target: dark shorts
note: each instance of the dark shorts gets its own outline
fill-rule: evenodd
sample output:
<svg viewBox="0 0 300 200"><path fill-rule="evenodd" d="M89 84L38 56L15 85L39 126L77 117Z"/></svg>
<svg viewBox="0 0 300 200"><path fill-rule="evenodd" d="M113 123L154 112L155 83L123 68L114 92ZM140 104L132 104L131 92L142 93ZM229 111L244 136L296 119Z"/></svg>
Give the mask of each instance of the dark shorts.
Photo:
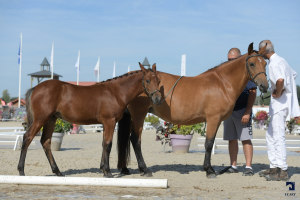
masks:
<svg viewBox="0 0 300 200"><path fill-rule="evenodd" d="M242 124L241 121L243 114L244 116L245 110L246 109L239 109L241 110L234 111L230 117L224 121L224 132L223 139L226 140L239 140L241 141L250 140L253 138L252 133L252 125L251 121L252 121L251 117L248 124Z"/></svg>

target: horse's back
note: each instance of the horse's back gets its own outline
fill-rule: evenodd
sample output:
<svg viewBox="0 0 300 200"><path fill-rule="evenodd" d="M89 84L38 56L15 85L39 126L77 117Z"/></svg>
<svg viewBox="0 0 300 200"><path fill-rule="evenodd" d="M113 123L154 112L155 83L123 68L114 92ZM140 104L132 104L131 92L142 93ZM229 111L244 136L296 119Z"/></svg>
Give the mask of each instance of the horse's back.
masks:
<svg viewBox="0 0 300 200"><path fill-rule="evenodd" d="M223 82L221 78L215 70L211 70L197 76L191 77L182 77L178 82L176 86L173 84L181 77L172 74L164 73L159 72L161 79L161 84L165 86L164 91L166 103L161 105L167 106L169 108L163 108L159 106L154 106L156 114L160 115L159 112L165 112L161 115L166 116L171 121L179 123L185 122L188 123L193 123L197 121L204 121L207 116L216 113L225 113L229 109L230 105L224 106L227 104L226 97L226 89ZM169 91L174 90L171 92Z"/></svg>

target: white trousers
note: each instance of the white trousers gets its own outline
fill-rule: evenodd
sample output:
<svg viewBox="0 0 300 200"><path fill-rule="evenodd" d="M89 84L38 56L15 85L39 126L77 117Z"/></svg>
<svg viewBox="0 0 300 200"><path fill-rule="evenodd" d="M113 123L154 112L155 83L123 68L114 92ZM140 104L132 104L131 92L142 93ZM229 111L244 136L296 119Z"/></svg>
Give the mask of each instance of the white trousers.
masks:
<svg viewBox="0 0 300 200"><path fill-rule="evenodd" d="M288 166L286 160L286 154L285 133L285 121L288 113L288 109L284 109L275 114L271 116L269 126L266 135L267 148L268 156L270 163L270 168L274 168L278 167L282 169L283 170L287 170Z"/></svg>

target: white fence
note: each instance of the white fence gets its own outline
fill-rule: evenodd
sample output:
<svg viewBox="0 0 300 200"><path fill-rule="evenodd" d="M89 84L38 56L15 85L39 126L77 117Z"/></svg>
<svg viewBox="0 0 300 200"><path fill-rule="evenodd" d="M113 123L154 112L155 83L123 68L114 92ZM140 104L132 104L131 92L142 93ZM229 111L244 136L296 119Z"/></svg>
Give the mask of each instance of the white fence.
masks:
<svg viewBox="0 0 300 200"><path fill-rule="evenodd" d="M91 131L95 133L98 132L103 132L103 125L101 124L93 124L89 125L80 125L79 128L78 133L82 132L85 133L87 132L85 131Z"/></svg>
<svg viewBox="0 0 300 200"><path fill-rule="evenodd" d="M10 146L13 145L13 149L16 150L20 142L22 141L23 136L24 132L25 134L24 127L0 127L0 145Z"/></svg>
<svg viewBox="0 0 300 200"><path fill-rule="evenodd" d="M227 140L223 140L223 138L215 138L215 140L212 151L212 154L215 154L215 149L222 147L228 148L228 142ZM289 149L299 149L300 151L300 140L291 139L287 139L289 140L286 140L286 148ZM252 139L253 148L267 148L266 143L266 139ZM198 145L201 149L205 148L205 137L198 137L199 144ZM243 148L243 146L239 144L239 148Z"/></svg>

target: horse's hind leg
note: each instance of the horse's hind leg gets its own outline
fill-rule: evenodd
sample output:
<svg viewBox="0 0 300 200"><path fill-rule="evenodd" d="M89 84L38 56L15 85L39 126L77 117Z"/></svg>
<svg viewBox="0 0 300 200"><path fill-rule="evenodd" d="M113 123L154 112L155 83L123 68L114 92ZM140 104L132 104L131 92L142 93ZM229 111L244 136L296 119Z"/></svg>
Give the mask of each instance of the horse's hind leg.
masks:
<svg viewBox="0 0 300 200"><path fill-rule="evenodd" d="M216 133L220 124L220 121L215 119L211 120L208 120L207 123L207 129L205 145L205 150L206 150L205 154L205 158L203 167L206 172L207 177L210 178L215 178L216 176L216 174L214 170L211 165L211 153L215 139Z"/></svg>
<svg viewBox="0 0 300 200"><path fill-rule="evenodd" d="M51 140L53 133L55 125L56 119L55 117L51 117L49 121L44 125L41 139L41 143L43 147L44 151L49 162L53 173L54 173L58 176L63 176L58 167L53 156L51 149Z"/></svg>
<svg viewBox="0 0 300 200"><path fill-rule="evenodd" d="M109 162L109 158L112 146L112 142L115 125L116 124L115 120L106 120L103 124L104 129L103 136L102 148L103 146L102 155L100 166L100 168L103 172L105 177L109 178L113 177L110 170Z"/></svg>
<svg viewBox="0 0 300 200"><path fill-rule="evenodd" d="M30 144L35 136L41 128L43 124L40 122L33 122L32 124L26 132L23 137L23 141L21 151L20 157L19 161L18 166L19 175L23 176L25 175L24 170L25 161L27 152L27 150Z"/></svg>
<svg viewBox="0 0 300 200"><path fill-rule="evenodd" d="M152 176L152 172L148 169L145 162L143 158L141 147L141 132L136 134L134 130L131 134L130 139L137 159L138 165L138 167L142 176L150 177Z"/></svg>
<svg viewBox="0 0 300 200"><path fill-rule="evenodd" d="M140 103L138 99L134 104L139 106L129 106L129 110L131 115L132 129L131 135L130 136L130 140L134 150L138 164L139 171L142 176L151 177L152 173L147 167L143 157L141 145L141 137L143 128L144 120L146 116L148 109L148 105L144 103L144 101L141 102Z"/></svg>

